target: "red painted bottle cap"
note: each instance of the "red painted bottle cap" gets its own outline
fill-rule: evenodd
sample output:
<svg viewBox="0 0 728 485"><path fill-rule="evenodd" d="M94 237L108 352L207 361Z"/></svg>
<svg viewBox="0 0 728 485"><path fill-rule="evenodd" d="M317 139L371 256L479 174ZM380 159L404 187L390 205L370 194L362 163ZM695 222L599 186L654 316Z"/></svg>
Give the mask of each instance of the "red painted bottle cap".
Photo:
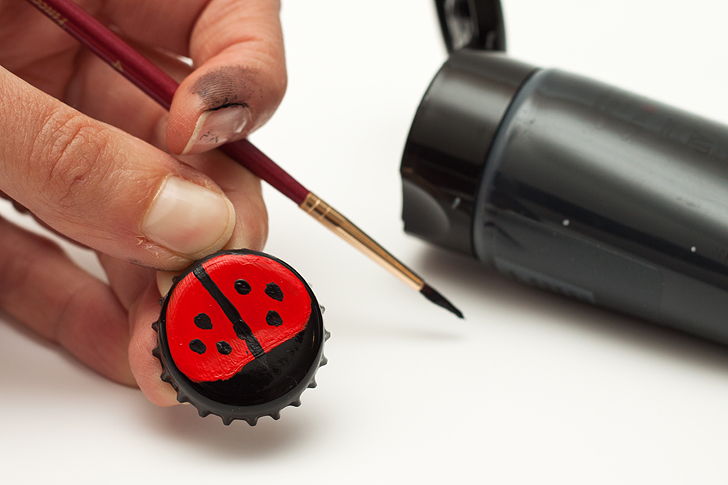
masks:
<svg viewBox="0 0 728 485"><path fill-rule="evenodd" d="M158 346L153 352L163 366L162 380L174 386L179 401L193 403L201 416L218 415L226 425L237 419L244 420L253 426L263 415L278 419L283 407L300 405L300 395L306 388L315 387L315 372L327 362L323 354L323 342L329 337L323 326L321 308L307 283L294 269L284 262L265 253L249 250L221 251L196 262L178 277L162 302L161 318L153 326L158 333Z"/></svg>

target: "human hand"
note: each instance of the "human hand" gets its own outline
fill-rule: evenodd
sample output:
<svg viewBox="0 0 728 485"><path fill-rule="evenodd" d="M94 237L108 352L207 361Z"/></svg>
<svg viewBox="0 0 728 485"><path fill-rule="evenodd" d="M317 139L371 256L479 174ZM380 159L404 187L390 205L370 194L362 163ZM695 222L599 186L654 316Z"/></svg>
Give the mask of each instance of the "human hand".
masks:
<svg viewBox="0 0 728 485"><path fill-rule="evenodd" d="M96 251L110 283L101 282L78 267L53 243L0 219L0 307L23 324L64 347L78 359L114 381L139 386L150 400L160 405L176 404L172 388L160 380L161 367L151 353L156 337L150 325L159 315L159 298L154 269L169 271L182 269L193 260L225 247L262 248L267 234L267 218L258 179L221 153L208 151L224 142L245 137L272 116L284 93L286 82L277 0L135 0L77 1L95 16L111 26L181 82L169 114L24 1L0 0L0 131L5 135L0 148L0 190L54 231ZM194 70L179 60L179 56L192 58ZM185 156L184 161L163 151Z"/></svg>

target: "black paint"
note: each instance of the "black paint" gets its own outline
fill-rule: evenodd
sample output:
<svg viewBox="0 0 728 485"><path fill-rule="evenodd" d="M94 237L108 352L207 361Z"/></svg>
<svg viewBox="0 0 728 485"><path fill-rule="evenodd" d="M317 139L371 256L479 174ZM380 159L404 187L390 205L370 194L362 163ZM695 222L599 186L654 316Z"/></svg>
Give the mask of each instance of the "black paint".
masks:
<svg viewBox="0 0 728 485"><path fill-rule="evenodd" d="M283 300L283 293L280 287L275 283L271 282L266 285L265 294L271 298L280 302L284 301Z"/></svg>
<svg viewBox="0 0 728 485"><path fill-rule="evenodd" d="M226 108L239 106L244 108L248 108L248 107L247 103L242 103L228 102L230 103L223 104L214 108L209 109L208 111L218 111Z"/></svg>
<svg viewBox="0 0 728 485"><path fill-rule="evenodd" d="M217 286L200 264L193 269L193 273L207 291L215 300L233 325L236 335L241 339L245 340L249 350L256 358L261 356L264 352L260 344L253 334L250 328L242 318L237 309L227 298Z"/></svg>
<svg viewBox="0 0 728 485"><path fill-rule="evenodd" d="M273 326L278 326L282 325L283 321L279 313L277 313L277 312L272 310L267 313L266 317L266 321L268 325Z"/></svg>
<svg viewBox="0 0 728 485"><path fill-rule="evenodd" d="M250 293L251 291L251 287L250 285L247 281L240 279L236 281L234 285L237 292L242 295L246 295Z"/></svg>
<svg viewBox="0 0 728 485"><path fill-rule="evenodd" d="M449 311L454 314L459 318L463 319L464 317L463 313L441 294L436 290L428 285L426 285L419 291L423 296L433 303Z"/></svg>
<svg viewBox="0 0 728 485"><path fill-rule="evenodd" d="M195 339L196 340L192 340L189 344L189 348L193 351L199 354L201 354L205 353L206 349L205 345L201 340Z"/></svg>
<svg viewBox="0 0 728 485"><path fill-rule="evenodd" d="M228 342L224 341L221 341L216 344L217 349L220 354L227 355L231 353L232 349L232 348Z"/></svg>
<svg viewBox="0 0 728 485"><path fill-rule="evenodd" d="M210 317L204 313L200 313L194 318L194 322L197 327L201 329L207 330L212 329L212 323Z"/></svg>
<svg viewBox="0 0 728 485"><path fill-rule="evenodd" d="M224 66L204 74L193 85L192 92L199 96L206 110L215 110L231 106L248 106L247 99L254 99L258 95L256 87L260 81L255 70L239 66Z"/></svg>

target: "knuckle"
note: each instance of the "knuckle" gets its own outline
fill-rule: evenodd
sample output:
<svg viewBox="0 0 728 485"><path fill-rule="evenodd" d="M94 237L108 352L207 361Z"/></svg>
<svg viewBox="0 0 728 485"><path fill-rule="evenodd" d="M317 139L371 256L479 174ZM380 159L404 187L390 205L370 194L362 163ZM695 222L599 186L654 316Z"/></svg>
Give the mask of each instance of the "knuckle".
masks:
<svg viewBox="0 0 728 485"><path fill-rule="evenodd" d="M3 232L2 248L13 248L10 250L0 251L0 269L4 275L0 280L0 308L6 308L14 302L21 301L25 293L35 291L36 282L32 276L44 272L47 268L49 260L63 254L63 250L57 243L37 235L24 232L3 220L1 224ZM53 338L53 332L45 332L40 328L40 333L47 338Z"/></svg>
<svg viewBox="0 0 728 485"><path fill-rule="evenodd" d="M267 240L268 234L268 226L267 221L261 221L256 224L252 225L250 232L248 235L249 242L247 246L251 249L258 250L262 250L265 246Z"/></svg>
<svg viewBox="0 0 728 485"><path fill-rule="evenodd" d="M84 340L87 333L89 321L81 318L77 318L81 311L80 311L87 303L86 297L92 293L91 288L92 282L85 282L75 287L74 291L70 291L65 294L62 302L61 309L50 324L47 333L48 338L64 347L69 348L71 347L70 343L75 341Z"/></svg>
<svg viewBox="0 0 728 485"><path fill-rule="evenodd" d="M29 166L33 173L27 174L31 179L37 181L41 195L52 205L61 209L67 209L73 206L84 205L91 202L93 192L85 189L96 186L108 171L104 159L109 150L109 134L107 129L80 114L58 111L54 111L45 120L35 143L34 155Z"/></svg>
<svg viewBox="0 0 728 485"><path fill-rule="evenodd" d="M3 278L0 278L0 307L6 308L8 302L19 298L20 294L27 289L29 282L29 264L33 264L22 254L16 254L10 255L3 252L0 258L0 266L3 272Z"/></svg>
<svg viewBox="0 0 728 485"><path fill-rule="evenodd" d="M252 208L248 213L249 215L246 221L246 232L247 245L250 249L259 250L263 249L267 241L269 228L268 221L267 211L264 204L262 202L256 207Z"/></svg>

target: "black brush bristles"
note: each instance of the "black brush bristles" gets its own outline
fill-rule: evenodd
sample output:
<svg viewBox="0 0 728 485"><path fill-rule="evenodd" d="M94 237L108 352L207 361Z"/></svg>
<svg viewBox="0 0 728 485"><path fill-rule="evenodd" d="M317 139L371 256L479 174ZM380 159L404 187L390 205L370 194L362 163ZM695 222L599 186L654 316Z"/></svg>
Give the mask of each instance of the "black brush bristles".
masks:
<svg viewBox="0 0 728 485"><path fill-rule="evenodd" d="M430 301L439 306L451 312L461 319L465 319L463 313L442 295L437 291L428 285L426 284L420 291L421 294Z"/></svg>

